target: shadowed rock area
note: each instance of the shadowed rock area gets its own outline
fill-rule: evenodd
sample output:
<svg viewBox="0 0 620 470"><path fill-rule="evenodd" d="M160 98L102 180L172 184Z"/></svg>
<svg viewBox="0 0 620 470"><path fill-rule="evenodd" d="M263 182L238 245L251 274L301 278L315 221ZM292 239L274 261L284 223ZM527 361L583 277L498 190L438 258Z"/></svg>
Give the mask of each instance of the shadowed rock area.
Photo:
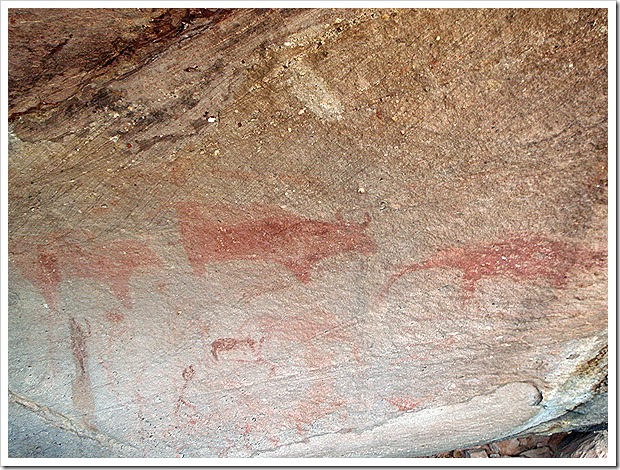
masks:
<svg viewBox="0 0 620 470"><path fill-rule="evenodd" d="M547 435L603 428L607 421L607 42L607 9L153 9L9 9L9 457L417 457L468 449L536 433ZM564 455L588 452L578 441Z"/></svg>

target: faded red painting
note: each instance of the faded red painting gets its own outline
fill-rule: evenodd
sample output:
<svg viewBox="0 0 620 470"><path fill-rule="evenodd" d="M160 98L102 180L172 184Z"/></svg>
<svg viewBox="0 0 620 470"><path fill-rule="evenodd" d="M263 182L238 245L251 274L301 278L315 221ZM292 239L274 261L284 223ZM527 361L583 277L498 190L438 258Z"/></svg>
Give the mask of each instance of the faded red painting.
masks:
<svg viewBox="0 0 620 470"><path fill-rule="evenodd" d="M347 402L345 397L339 395L335 390L334 380L327 379L325 380L312 382L306 393L306 396L284 413L294 424L296 429L299 434L303 434L314 422L330 416L335 413L341 413L346 416L346 408ZM338 419L342 419L341 415Z"/></svg>
<svg viewBox="0 0 620 470"><path fill-rule="evenodd" d="M316 310L289 317L265 314L252 318L243 325L242 330L253 331L259 331L263 338L265 348L270 352L282 347L282 343L294 345L297 350L301 352L306 364L309 369L315 369L327 367L333 364L335 351L341 349L343 345L348 345L356 354L358 346L353 328L357 324L353 321L345 323L334 314L324 310Z"/></svg>
<svg viewBox="0 0 620 470"><path fill-rule="evenodd" d="M50 236L45 239L22 239L11 243L10 258L23 276L37 287L52 311L57 311L59 303L59 290L61 282L68 279L93 279L108 286L113 295L117 297L125 307L130 308L132 304L129 288L130 278L138 269L159 264L158 256L143 243L131 240L121 240L102 242L85 239L79 242L64 236Z"/></svg>
<svg viewBox="0 0 620 470"><path fill-rule="evenodd" d="M300 281L304 283L309 282L314 265L323 259L346 253L355 252L368 255L376 251L376 243L364 232L370 221L368 214L364 223L347 223L339 217L333 222L307 219L279 210L266 215L262 212L255 217L246 216L227 223L221 222L217 218L208 216L202 208L192 203L177 204L181 239L194 274L201 275L206 272L206 264L235 260L255 260L276 263L286 268Z"/></svg>
<svg viewBox="0 0 620 470"><path fill-rule="evenodd" d="M396 407L399 411L404 412L408 412L414 410L421 403L420 400L416 400L411 397L407 396L395 396L387 399L386 400L388 403Z"/></svg>
<svg viewBox="0 0 620 470"><path fill-rule="evenodd" d="M506 277L518 282L529 281L542 281L561 288L566 285L570 273L577 268L585 269L605 266L607 261L607 252L583 248L575 244L554 240L544 236L528 234L514 236L505 240L494 243L455 248L448 248L441 250L434 256L420 263L414 263L405 267L391 277L383 288L380 297L385 296L394 283L407 274L421 270L449 268L461 271L463 292L470 294L475 291L477 282L485 278Z"/></svg>
<svg viewBox="0 0 620 470"><path fill-rule="evenodd" d="M262 340L258 341L258 342L250 337L241 339L233 338L227 337L229 338L219 338L212 342L211 347L211 351L212 355L216 361L220 359L222 352L239 351L241 352L241 357L247 356L251 358L250 360L260 360L260 350L262 346Z"/></svg>

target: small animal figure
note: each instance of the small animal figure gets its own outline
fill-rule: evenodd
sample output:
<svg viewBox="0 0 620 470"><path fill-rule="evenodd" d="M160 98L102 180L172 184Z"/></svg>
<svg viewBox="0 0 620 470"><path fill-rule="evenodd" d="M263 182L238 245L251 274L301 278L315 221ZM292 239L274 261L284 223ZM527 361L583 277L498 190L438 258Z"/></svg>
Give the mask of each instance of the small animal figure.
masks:
<svg viewBox="0 0 620 470"><path fill-rule="evenodd" d="M241 351L244 355L255 356L257 353L257 342L251 338L236 339L238 338L219 338L212 342L211 347L211 352L215 360L219 360L221 352L229 351ZM262 339L258 344L260 349L262 346Z"/></svg>

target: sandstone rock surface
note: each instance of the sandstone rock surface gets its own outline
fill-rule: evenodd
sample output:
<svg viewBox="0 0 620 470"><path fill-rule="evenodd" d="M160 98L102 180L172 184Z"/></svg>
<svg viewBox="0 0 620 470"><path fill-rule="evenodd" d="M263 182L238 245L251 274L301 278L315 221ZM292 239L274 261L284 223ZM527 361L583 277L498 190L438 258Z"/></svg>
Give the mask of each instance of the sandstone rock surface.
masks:
<svg viewBox="0 0 620 470"><path fill-rule="evenodd" d="M168 9L59 10L11 9L9 16L9 457L373 457L419 456L479 445L528 432L600 424L606 415L607 371L607 9L246 9L240 10Z"/></svg>

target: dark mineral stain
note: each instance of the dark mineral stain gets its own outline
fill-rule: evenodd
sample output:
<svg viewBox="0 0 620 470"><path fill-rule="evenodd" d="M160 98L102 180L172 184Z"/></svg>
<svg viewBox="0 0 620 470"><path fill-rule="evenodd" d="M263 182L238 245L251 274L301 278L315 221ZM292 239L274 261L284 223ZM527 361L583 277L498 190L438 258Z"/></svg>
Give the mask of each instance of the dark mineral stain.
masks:
<svg viewBox="0 0 620 470"><path fill-rule="evenodd" d="M303 283L309 282L311 269L319 260L349 252L357 252L367 255L376 252L376 246L373 240L363 232L371 220L367 214L365 223L353 224L346 223L338 217L337 223L302 218L283 211L255 219L245 218L229 224L220 223L217 219L206 217L199 206L189 203L177 204L177 212L179 217L181 238L190 264L195 274L203 275L207 264L233 260L256 260L277 263L288 269Z"/></svg>
<svg viewBox="0 0 620 470"><path fill-rule="evenodd" d="M12 243L13 248L11 258L24 277L38 288L52 311L57 311L59 302L59 288L62 281L68 279L93 279L109 286L112 293L129 309L132 304L129 289L130 278L138 268L159 264L158 258L152 250L142 243L130 240L103 242L84 241L79 242L62 237L51 237L47 240L39 239L23 239Z"/></svg>
<svg viewBox="0 0 620 470"><path fill-rule="evenodd" d="M93 107L97 109L104 109L112 106L120 99L123 97L118 92L105 88L99 90L95 93L87 104L89 106ZM120 110L120 108L115 110Z"/></svg>
<svg viewBox="0 0 620 470"><path fill-rule="evenodd" d="M87 353L85 337L86 336L80 324L72 317L70 321L71 346L76 368L76 374L72 386L72 400L77 411L81 413L83 418L87 424L92 426L91 422L95 409L94 399L92 393L92 389L87 367Z"/></svg>
<svg viewBox="0 0 620 470"><path fill-rule="evenodd" d="M85 337L82 327L79 324L74 318L70 318L70 322L72 349L73 355L76 363L77 375L87 375L86 368L86 362L87 358L86 354Z"/></svg>
<svg viewBox="0 0 620 470"><path fill-rule="evenodd" d="M8 295L8 306L14 306L19 304L21 300L21 299L18 293L13 291L9 290Z"/></svg>
<svg viewBox="0 0 620 470"><path fill-rule="evenodd" d="M514 236L506 240L491 244L459 248L447 248L421 263L414 263L393 274L380 293L380 297L385 296L394 283L405 275L416 271L436 268L443 269L447 268L461 270L463 282L462 288L464 292L470 294L475 291L476 283L481 279L493 277L506 277L518 282L544 280L556 287L564 287L572 270L579 268L587 269L606 265L607 253L582 248L577 245L550 239L541 235L532 235Z"/></svg>

